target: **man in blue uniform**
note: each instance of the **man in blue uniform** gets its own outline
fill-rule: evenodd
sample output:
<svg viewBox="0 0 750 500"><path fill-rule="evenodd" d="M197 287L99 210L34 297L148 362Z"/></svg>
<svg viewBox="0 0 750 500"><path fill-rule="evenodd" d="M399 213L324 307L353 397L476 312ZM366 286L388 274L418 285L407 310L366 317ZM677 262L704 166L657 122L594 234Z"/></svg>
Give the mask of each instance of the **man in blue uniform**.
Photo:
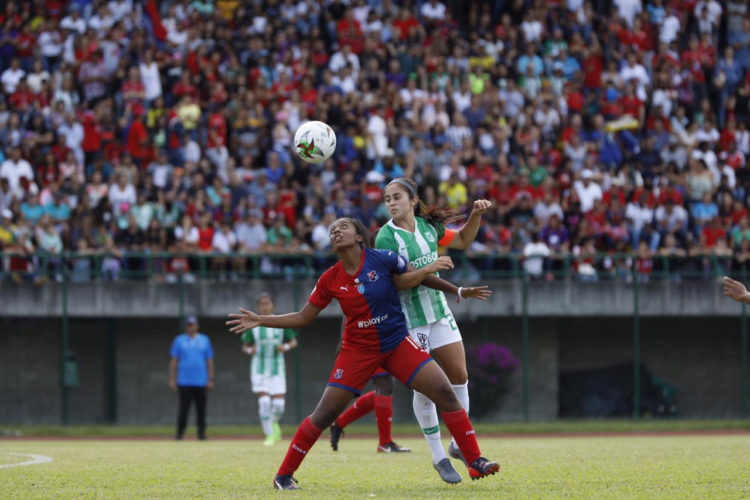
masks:
<svg viewBox="0 0 750 500"><path fill-rule="evenodd" d="M210 340L206 335L198 332L198 323L195 316L188 316L185 323L185 332L174 339L170 351L171 358L169 376L169 385L172 390L178 390L179 400L176 440L182 440L187 423L187 418L192 401L195 401L197 413L198 439L205 440L205 424L206 390L213 388L214 371L213 352Z"/></svg>

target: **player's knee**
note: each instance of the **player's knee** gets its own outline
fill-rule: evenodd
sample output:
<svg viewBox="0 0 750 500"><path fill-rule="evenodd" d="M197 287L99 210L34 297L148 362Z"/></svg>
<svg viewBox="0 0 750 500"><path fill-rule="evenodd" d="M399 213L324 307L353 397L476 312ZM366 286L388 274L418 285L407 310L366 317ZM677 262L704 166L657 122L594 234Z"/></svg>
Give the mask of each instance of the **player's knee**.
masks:
<svg viewBox="0 0 750 500"><path fill-rule="evenodd" d="M310 416L311 422L319 429L325 429L332 425L335 420L338 416L338 412L332 409L318 407L314 411Z"/></svg>
<svg viewBox="0 0 750 500"><path fill-rule="evenodd" d="M465 384L468 380L468 373L465 367L459 368L452 371L451 373L447 374L452 385L460 385Z"/></svg>
<svg viewBox="0 0 750 500"><path fill-rule="evenodd" d="M451 385L447 384L441 384L441 386L435 391L434 402L442 411L455 411L461 409L462 407Z"/></svg>

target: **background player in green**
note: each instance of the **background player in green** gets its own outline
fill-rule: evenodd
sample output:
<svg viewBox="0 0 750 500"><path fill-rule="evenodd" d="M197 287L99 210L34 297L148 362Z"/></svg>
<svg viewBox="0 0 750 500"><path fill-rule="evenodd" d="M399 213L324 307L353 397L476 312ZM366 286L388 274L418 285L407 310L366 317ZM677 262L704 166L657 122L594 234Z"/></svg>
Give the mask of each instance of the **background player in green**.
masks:
<svg viewBox="0 0 750 500"><path fill-rule="evenodd" d="M457 231L446 229L444 224L460 218L449 211L435 210L430 212L417 195L418 186L411 180L399 178L389 183L384 190L384 201L391 218L379 231L376 240L376 248L394 251L405 258L413 268L419 269L438 260L438 246L464 250L469 247L476 237L483 213L492 206L488 200L476 200L465 224ZM448 377L459 400L468 414L469 410L468 379L465 354L462 339L443 292L420 285L412 289L399 292L402 306L410 336L437 361ZM415 414L432 453L434 467L444 481L451 483L459 482L461 478L450 462L442 446L437 410L433 402L424 395L414 390L413 405ZM466 462L452 440L449 451L452 457ZM458 301L466 297L459 288Z"/></svg>
<svg viewBox="0 0 750 500"><path fill-rule="evenodd" d="M284 354L297 346L296 333L292 330L259 326L244 332L241 338L243 343L242 351L251 355L250 375L253 392L258 395L258 410L262 428L265 435L264 445L269 446L281 440L281 431L278 422L283 414L285 406L286 380L286 375ZM264 292L256 300L257 309L260 314L269 315L274 314L274 303L270 294Z"/></svg>

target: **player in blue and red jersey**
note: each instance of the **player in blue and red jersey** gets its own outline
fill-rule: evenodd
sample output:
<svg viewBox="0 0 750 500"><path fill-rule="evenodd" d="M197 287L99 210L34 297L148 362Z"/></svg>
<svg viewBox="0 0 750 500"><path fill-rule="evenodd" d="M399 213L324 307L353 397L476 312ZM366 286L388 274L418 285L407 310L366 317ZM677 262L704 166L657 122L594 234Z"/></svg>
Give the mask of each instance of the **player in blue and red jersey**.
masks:
<svg viewBox="0 0 750 500"><path fill-rule="evenodd" d="M283 315L260 315L242 308L238 314L231 314L227 324L233 333L240 333L257 326L281 328L301 328L310 323L334 298L338 300L346 319L342 348L337 357L325 391L313 413L303 420L274 479L274 487L281 489L298 489L293 474L325 428L331 425L353 397L359 395L362 388L380 366L406 385L427 395L441 409L444 421L467 460L470 477L476 479L498 472L499 465L482 457L472 426L442 369L408 335L397 291L412 288L437 271L452 268L452 263L448 257L441 257L433 263L418 270L411 269L403 258L392 252L368 248L368 234L360 222L343 217L332 224L329 234L332 248L340 260L322 275L302 311Z"/></svg>

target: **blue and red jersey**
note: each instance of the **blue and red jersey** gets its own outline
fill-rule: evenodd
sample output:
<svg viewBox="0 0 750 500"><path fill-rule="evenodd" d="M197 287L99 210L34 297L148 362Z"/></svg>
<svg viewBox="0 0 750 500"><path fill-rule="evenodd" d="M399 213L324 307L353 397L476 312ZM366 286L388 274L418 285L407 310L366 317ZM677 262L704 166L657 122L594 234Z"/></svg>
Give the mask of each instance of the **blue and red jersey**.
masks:
<svg viewBox="0 0 750 500"><path fill-rule="evenodd" d="M345 271L340 261L325 271L318 281L308 300L314 306L323 310L334 298L338 300L346 318L342 346L350 346L363 349L389 352L398 346L408 333L398 294L391 277L393 273L400 274L406 271L408 264L404 258L391 251L371 249L363 249L359 270L352 276Z"/></svg>

